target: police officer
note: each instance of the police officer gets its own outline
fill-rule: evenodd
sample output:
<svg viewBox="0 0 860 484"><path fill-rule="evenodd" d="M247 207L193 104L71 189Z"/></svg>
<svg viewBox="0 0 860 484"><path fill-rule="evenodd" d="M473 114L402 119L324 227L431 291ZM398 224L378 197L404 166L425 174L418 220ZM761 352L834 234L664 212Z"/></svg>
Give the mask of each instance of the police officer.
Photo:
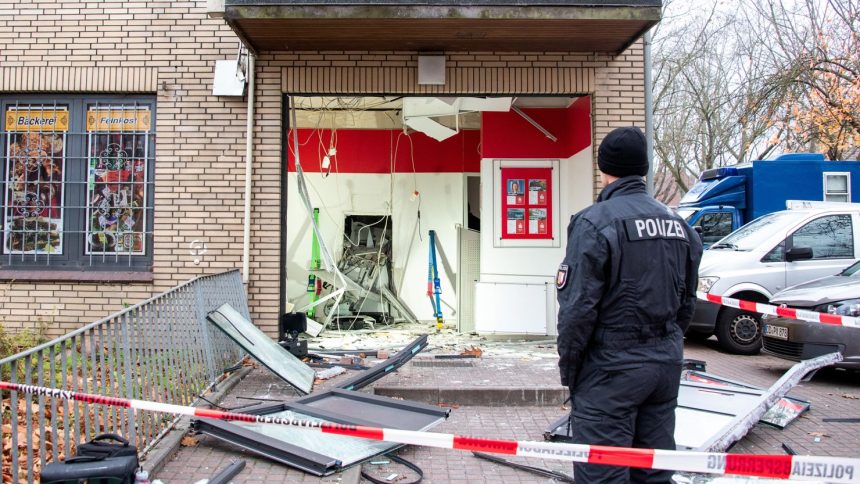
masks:
<svg viewBox="0 0 860 484"><path fill-rule="evenodd" d="M595 204L574 215L568 228L568 243L566 255L557 275L559 309L558 322L558 346L561 382L570 388L572 399L572 435L574 443L645 448L674 449L675 412L683 354L683 335L692 317L702 245L698 235L674 212L648 195L643 178L648 170L645 136L636 126L611 131L601 143L598 152L598 164L604 188ZM575 479L581 483L612 482L670 482L672 472L589 464L574 464Z"/></svg>

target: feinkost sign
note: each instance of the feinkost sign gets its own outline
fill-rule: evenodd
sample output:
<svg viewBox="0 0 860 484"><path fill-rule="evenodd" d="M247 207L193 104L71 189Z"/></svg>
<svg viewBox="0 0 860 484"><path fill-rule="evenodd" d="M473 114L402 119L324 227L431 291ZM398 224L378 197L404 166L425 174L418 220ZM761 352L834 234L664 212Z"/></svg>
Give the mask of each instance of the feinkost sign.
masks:
<svg viewBox="0 0 860 484"><path fill-rule="evenodd" d="M151 130L151 117L149 109L121 109L98 108L87 111L87 131L112 132L147 132Z"/></svg>

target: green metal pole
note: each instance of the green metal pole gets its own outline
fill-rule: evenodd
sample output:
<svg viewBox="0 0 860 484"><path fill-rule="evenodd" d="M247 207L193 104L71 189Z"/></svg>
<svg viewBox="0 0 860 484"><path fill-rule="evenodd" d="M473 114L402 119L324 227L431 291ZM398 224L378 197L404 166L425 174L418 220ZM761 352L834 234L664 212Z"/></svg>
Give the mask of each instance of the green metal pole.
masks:
<svg viewBox="0 0 860 484"><path fill-rule="evenodd" d="M309 296L309 303L312 304L318 300L318 286L320 282L317 277L314 271L318 271L321 266L319 242L316 235L316 232L312 230L312 254L310 268L310 273L308 277L307 292ZM319 227L319 208L314 208L313 213L314 223ZM308 317L315 317L316 308L312 307L307 312Z"/></svg>

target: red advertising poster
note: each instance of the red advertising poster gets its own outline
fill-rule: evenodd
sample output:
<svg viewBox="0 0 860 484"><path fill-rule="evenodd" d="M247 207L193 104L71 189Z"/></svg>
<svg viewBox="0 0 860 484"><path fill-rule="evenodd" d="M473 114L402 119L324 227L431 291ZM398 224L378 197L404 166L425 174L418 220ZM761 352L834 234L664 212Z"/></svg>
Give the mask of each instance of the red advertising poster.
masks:
<svg viewBox="0 0 860 484"><path fill-rule="evenodd" d="M502 186L502 239L552 239L552 215L551 192L552 168L501 168Z"/></svg>

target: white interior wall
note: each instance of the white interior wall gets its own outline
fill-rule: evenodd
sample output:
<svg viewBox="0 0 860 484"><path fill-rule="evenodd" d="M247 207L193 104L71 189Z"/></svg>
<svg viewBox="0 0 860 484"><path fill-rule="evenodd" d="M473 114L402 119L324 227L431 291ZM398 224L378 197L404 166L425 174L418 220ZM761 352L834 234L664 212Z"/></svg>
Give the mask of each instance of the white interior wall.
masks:
<svg viewBox="0 0 860 484"><path fill-rule="evenodd" d="M454 289L455 273L458 269L456 224L460 224L463 218L463 173L450 173L386 174L332 174L325 178L319 173L305 173L313 207L320 207L320 227L325 241L336 261L342 252L344 216L355 214L380 215L389 214L389 206L393 208L392 218L393 226L393 274L395 285L401 298L420 320L433 321L433 310L426 295L429 245L428 230L436 230L439 247L437 257L442 287L442 310L446 320L453 319L456 300ZM287 293L289 301L301 308L307 303L306 285L311 254L311 231L310 220L298 195L296 173L290 173L288 177L287 238ZM417 214L419 202L409 200L416 186L420 194L421 220L421 240L419 240ZM450 273L446 269L446 260Z"/></svg>
<svg viewBox="0 0 860 484"><path fill-rule="evenodd" d="M550 284L553 289L558 268L564 257L567 240L567 225L572 215L593 203L593 169L592 148L590 146L569 158L560 160L560 186L552 188L559 192L559 212L553 217L559 217L561 242L559 247L536 247L532 248L494 247L492 238L494 224L501 223L493 218L493 206L500 202L493 200L493 159L481 159L482 194L480 282ZM555 334L554 325L548 325L547 334ZM545 301L535 301L534 304L545 304Z"/></svg>

